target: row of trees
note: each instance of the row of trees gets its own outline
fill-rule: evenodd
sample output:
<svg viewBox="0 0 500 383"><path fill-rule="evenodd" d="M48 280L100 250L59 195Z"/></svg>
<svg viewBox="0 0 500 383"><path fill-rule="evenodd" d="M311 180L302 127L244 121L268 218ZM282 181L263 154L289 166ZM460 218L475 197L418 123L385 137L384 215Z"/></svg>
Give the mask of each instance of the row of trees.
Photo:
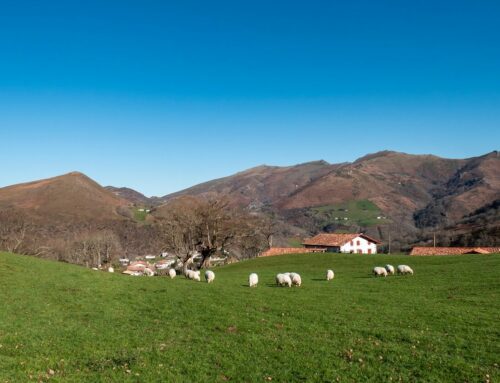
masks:
<svg viewBox="0 0 500 383"><path fill-rule="evenodd" d="M113 263L119 257L155 253L164 250L177 254L184 261L188 260L193 254L199 252L202 260L196 267L205 266L214 254L230 254L239 258L253 257L269 246L274 230L274 224L269 218L230 206L227 200L183 197L173 201L157 210L154 223L146 225L137 223L129 219L99 223L93 222L35 222L28 216L19 211L9 210L0 211L0 250L40 256L93 267L105 263Z"/></svg>
<svg viewBox="0 0 500 383"><path fill-rule="evenodd" d="M264 216L250 213L230 206L228 201L224 199L205 199L186 197L172 201L166 208L164 213L160 218L160 223L165 240L165 248L179 255L185 263L195 252L201 253L201 260L197 266L200 268L206 265L212 256L217 253L223 254L229 252L240 258L246 258L255 256L261 251L269 246L274 230L274 226L272 220Z"/></svg>

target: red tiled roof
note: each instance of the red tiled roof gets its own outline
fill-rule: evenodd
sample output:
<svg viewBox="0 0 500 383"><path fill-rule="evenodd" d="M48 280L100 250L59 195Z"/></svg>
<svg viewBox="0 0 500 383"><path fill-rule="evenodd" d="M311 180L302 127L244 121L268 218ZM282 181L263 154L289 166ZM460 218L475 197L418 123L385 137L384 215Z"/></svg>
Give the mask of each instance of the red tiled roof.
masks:
<svg viewBox="0 0 500 383"><path fill-rule="evenodd" d="M500 253L500 247L424 247L418 246L414 247L410 253L410 255L418 256L437 255L450 255L473 254L485 254Z"/></svg>
<svg viewBox="0 0 500 383"><path fill-rule="evenodd" d="M340 247L358 237L361 237L373 243L380 244L380 241L374 239L364 234L360 233L338 234L325 233L323 234L319 234L311 238L307 239L303 241L303 245L321 246L325 246Z"/></svg>

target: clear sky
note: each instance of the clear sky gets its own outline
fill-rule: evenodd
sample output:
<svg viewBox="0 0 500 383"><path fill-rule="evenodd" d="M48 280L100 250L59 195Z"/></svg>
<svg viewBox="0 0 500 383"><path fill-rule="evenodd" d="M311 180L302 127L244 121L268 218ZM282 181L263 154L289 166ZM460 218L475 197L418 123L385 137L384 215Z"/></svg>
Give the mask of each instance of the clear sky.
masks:
<svg viewBox="0 0 500 383"><path fill-rule="evenodd" d="M75 170L82 171L103 185L128 186L149 195L161 195L261 164L288 165L319 159L335 162L351 161L365 154L386 149L456 158L476 156L500 148L500 1L488 1L372 1L292 1L216 1L110 1L45 1L1 0L0 5L0 186L53 176Z"/></svg>

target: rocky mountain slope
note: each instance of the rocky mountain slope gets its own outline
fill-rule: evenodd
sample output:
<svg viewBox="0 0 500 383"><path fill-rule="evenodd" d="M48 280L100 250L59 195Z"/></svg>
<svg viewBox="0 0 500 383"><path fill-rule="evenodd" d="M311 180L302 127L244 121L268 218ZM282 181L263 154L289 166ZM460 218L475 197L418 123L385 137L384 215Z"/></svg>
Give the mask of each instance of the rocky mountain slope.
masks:
<svg viewBox="0 0 500 383"><path fill-rule="evenodd" d="M415 155L385 151L365 156L352 163L329 164L324 161L313 162L287 167L260 166L231 176L198 185L162 198L168 200L182 195L227 197L233 204L253 210L271 213L290 226L290 232L306 235L325 230L361 230L387 240L390 233L402 243L419 240L419 233L438 228L454 227L467 217L470 222L473 213L479 209L486 208L500 198L500 157L497 151L478 157L467 159L446 159L431 155ZM375 210L380 222L371 222L367 218ZM350 216L346 212L348 206L361 206ZM497 224L495 220L488 225Z"/></svg>

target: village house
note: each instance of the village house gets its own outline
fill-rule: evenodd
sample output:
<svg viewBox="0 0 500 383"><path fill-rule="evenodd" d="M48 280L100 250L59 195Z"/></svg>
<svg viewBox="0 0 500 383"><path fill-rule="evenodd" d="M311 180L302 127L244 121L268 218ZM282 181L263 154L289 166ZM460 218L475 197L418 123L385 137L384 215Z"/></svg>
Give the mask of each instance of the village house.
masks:
<svg viewBox="0 0 500 383"><path fill-rule="evenodd" d="M336 234L322 233L324 234L319 234L311 238L304 240L303 245L306 249L311 248L316 248L324 249L328 252L345 253L372 254L377 254L377 245L381 243L381 242L362 233L340 234Z"/></svg>

